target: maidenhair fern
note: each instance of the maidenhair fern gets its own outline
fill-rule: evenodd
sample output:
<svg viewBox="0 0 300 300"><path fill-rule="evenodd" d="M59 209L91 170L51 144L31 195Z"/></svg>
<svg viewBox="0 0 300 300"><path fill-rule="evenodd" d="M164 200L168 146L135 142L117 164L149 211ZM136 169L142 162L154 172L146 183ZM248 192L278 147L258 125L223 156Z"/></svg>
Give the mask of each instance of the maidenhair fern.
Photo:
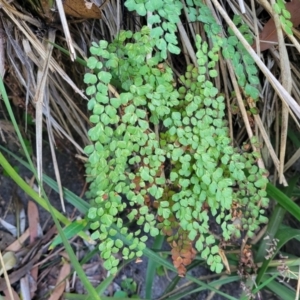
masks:
<svg viewBox="0 0 300 300"><path fill-rule="evenodd" d="M256 87L259 83L258 73L256 65L253 59L241 43L234 34L230 28L228 31L229 36L224 41L222 52L224 58L228 59L232 62L237 79L240 86L244 91L245 95L252 98L253 100L257 100L259 96L259 92ZM242 22L241 16L235 15L233 21L250 45L254 42L250 32L249 26Z"/></svg>
<svg viewBox="0 0 300 300"><path fill-rule="evenodd" d="M150 37L155 41L155 45L160 52L162 58L165 59L167 58L167 52L175 54L180 54L180 49L177 45L178 43L176 34L175 34L177 26L176 25L180 20L179 16L180 16L182 8L183 7L181 1L175 0L126 0L125 5L129 11L135 11L141 16L145 16L148 12L152 14L147 20L148 24L152 26Z"/></svg>
<svg viewBox="0 0 300 300"><path fill-rule="evenodd" d="M89 72L83 79L88 86L86 93L90 98L88 107L91 112L90 120L95 126L88 131L92 144L84 149L89 158L86 170L90 189L86 196L92 199L92 206L88 214L93 232L92 237L100 242L99 248L106 268L114 274L119 263L118 252L125 260L141 256L148 236L165 235L172 248L172 259L180 275L184 275L187 267L198 253L207 261L212 271L221 272L223 266L218 242L212 232L211 217L218 225L217 230L225 241L233 241L245 235L252 237L260 224L266 222L263 207L268 205L265 189L267 183L266 172L255 165L259 153L242 153L232 147L225 118L225 106L224 97L214 85L213 80L218 74L216 66L221 48L228 59L236 60L234 66L248 67L251 61L245 56L236 56L237 51L243 51L233 38L224 39L219 36L220 29L205 6L198 1L194 1L195 6L206 13L198 18L190 0L189 15L194 15L203 22L212 46L196 35L197 59L198 66L189 65L184 75L176 83L173 71L162 60L177 42L174 27L181 8L180 1L126 1L126 7L143 15L147 11L152 11L153 28L143 27L140 32L122 31L111 45L104 41L93 44L90 50L93 56L88 59ZM253 96L255 91L246 87L254 82L247 77L239 84ZM131 241L131 246L126 246L116 236L117 230ZM173 4L176 17L168 18L168 10ZM131 223L135 223L138 229L129 229ZM163 39L167 46L160 47ZM152 33L159 28L160 34Z"/></svg>
<svg viewBox="0 0 300 300"><path fill-rule="evenodd" d="M286 6L285 1L281 0L277 0L273 7L274 11L279 15L280 24L281 23L286 33L293 35L293 30L292 32L293 24L291 21L291 13L287 10Z"/></svg>

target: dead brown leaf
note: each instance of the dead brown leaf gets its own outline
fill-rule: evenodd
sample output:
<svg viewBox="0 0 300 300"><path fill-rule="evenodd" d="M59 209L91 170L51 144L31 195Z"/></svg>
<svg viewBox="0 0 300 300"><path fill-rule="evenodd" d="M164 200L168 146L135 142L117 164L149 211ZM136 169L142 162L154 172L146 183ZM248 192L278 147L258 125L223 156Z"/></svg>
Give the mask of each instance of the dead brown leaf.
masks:
<svg viewBox="0 0 300 300"><path fill-rule="evenodd" d="M38 237L39 218L39 214L37 206L33 201L29 201L28 204L27 212L28 218L29 227L30 237L30 243L33 243Z"/></svg>
<svg viewBox="0 0 300 300"><path fill-rule="evenodd" d="M57 284L52 293L49 299L50 300L59 300L63 293L65 289L66 285L66 277L70 274L71 268L70 263L63 259L63 265L61 269L57 280Z"/></svg>
<svg viewBox="0 0 300 300"><path fill-rule="evenodd" d="M101 17L101 10L94 4L90 6L90 8L89 9L84 0L65 0L64 2L63 0L63 5L65 13L67 16L71 16L79 18L83 18L88 19L86 18L100 19Z"/></svg>
<svg viewBox="0 0 300 300"><path fill-rule="evenodd" d="M27 229L22 235L9 246L4 250L8 251L12 251L16 252L20 250L21 249L23 244L29 236L29 229Z"/></svg>
<svg viewBox="0 0 300 300"><path fill-rule="evenodd" d="M2 292L5 294L5 298L3 299L8 300L20 300L19 296L18 295L14 290L14 289L11 288L12 296L13 294L13 299L11 299L9 292L9 290L7 289Z"/></svg>
<svg viewBox="0 0 300 300"><path fill-rule="evenodd" d="M39 222L39 214L37 206L34 202L30 200L28 203L27 213L28 217L29 226L30 238L30 244L34 243L35 241L38 237L38 229L40 225ZM32 268L30 272L33 280L37 283L38 273L38 267L36 266ZM34 289L31 289L31 298L33 298L35 291Z"/></svg>

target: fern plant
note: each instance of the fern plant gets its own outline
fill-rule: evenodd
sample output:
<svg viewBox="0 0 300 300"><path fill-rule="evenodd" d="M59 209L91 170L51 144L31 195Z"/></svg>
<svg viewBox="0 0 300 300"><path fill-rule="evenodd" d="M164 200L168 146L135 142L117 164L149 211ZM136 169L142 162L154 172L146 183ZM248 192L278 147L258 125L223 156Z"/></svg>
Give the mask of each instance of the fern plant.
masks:
<svg viewBox="0 0 300 300"><path fill-rule="evenodd" d="M293 35L293 30L292 32L293 24L291 21L291 15L289 11L287 9L285 3L285 1L281 0L277 0L275 4L273 6L274 11L279 15L279 18L280 22L286 33Z"/></svg>
<svg viewBox="0 0 300 300"><path fill-rule="evenodd" d="M254 61L250 55L236 37L230 28L228 31L228 38L224 40L222 51L224 58L228 59L232 62L239 86L241 87L247 97L251 97L254 101L258 100L259 92L256 86L259 84L258 71ZM233 21L250 45L253 43L253 39L250 33L250 29L247 24L243 23L240 15L234 15Z"/></svg>
<svg viewBox="0 0 300 300"><path fill-rule="evenodd" d="M95 126L88 131L92 144L86 147L85 151L89 158L86 170L90 188L88 195L92 200L92 206L88 214L94 239L101 241L99 248L107 269L114 273L119 263L117 252L125 259L142 256L147 236L165 235L172 248L172 258L179 275L184 275L187 267L199 252L213 271L220 273L223 268L219 244L211 227L211 217L215 220L223 240L233 242L245 235L252 237L261 224L267 222L263 208L268 206L265 189L267 184L266 171L258 168L255 164L259 154L247 152L243 153L232 147L225 118L225 105L223 96L214 85L213 80L218 74L216 68L221 47L227 48L229 42L218 35L220 28L206 9L206 18L202 15L206 31L211 40L212 48L197 35L196 40L198 66L189 65L177 84L172 69L162 62L166 55L165 48L160 48L162 38L168 44L167 49L173 49L166 35L174 33L173 18L169 19L170 24L165 26L170 33L155 35L155 28L143 27L140 32L122 31L112 44L105 41L93 44L90 50L93 56L88 59L89 72L84 76L84 82L89 85L86 92L90 99L87 107L92 111L90 120ZM163 18L166 7L160 5L158 1L151 1L151 11L149 1L127 1L127 7L144 13L144 8ZM133 243L129 247L116 237L116 228ZM128 224L124 224L125 219L138 225L138 230L129 230ZM180 8L180 1L161 1ZM197 1L193 1L204 11L205 6ZM247 89L246 80L239 83ZM239 57L238 66L241 59L245 63L245 57Z"/></svg>
<svg viewBox="0 0 300 300"><path fill-rule="evenodd" d="M180 20L179 16L183 7L181 1L175 0L138 0L140 1L132 0L126 0L125 5L129 11L135 11L141 16L146 16L147 12L152 14L147 18L147 22L152 28L150 34L151 38L155 40L155 45L157 49L158 49L162 59L166 59L168 51L174 54L180 54L180 49L177 45L178 43L176 34L176 25Z"/></svg>

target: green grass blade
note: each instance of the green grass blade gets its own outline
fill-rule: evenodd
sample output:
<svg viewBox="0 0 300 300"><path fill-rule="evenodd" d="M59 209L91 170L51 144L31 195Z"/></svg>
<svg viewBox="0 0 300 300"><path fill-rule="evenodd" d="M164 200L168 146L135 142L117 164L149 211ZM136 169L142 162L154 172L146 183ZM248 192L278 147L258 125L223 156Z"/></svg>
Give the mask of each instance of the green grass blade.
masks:
<svg viewBox="0 0 300 300"><path fill-rule="evenodd" d="M10 104L2 78L0 77L0 93L4 102L11 121L12 123L20 143L25 154L27 160L31 168L34 172L35 174L35 169L33 163L31 159L27 148L23 138L20 131Z"/></svg>
<svg viewBox="0 0 300 300"><path fill-rule="evenodd" d="M93 257L95 255L99 253L99 251L96 246L94 249L86 254L85 255L80 262L81 266L82 265L90 261Z"/></svg>
<svg viewBox="0 0 300 300"><path fill-rule="evenodd" d="M266 252L268 248L268 244L275 236L286 212L287 211L280 206L281 205L276 205L274 210L269 220L268 226L266 232L264 236L268 236L270 238L266 239L261 239L260 243L259 248L255 256L255 262L261 262L265 260Z"/></svg>
<svg viewBox="0 0 300 300"><path fill-rule="evenodd" d="M291 125L288 130L288 137L292 142L292 143L296 148L300 148L300 143L299 134L295 132L293 132L295 131L291 129Z"/></svg>
<svg viewBox="0 0 300 300"><path fill-rule="evenodd" d="M167 294L168 294L175 289L177 285L182 278L183 277L177 276L174 277L170 283L166 288L162 296L162 297ZM203 263L203 262L197 259L196 259L188 266L187 267L187 273L195 267Z"/></svg>
<svg viewBox="0 0 300 300"><path fill-rule="evenodd" d="M281 248L283 246L290 240L294 238L300 239L300 230L291 228L288 229L284 228L279 230L278 231L275 237L278 241L276 248L276 249L273 253L272 257L268 260L265 259L260 269L259 270L256 281L258 285L260 283L263 277L263 276L266 272L269 264Z"/></svg>
<svg viewBox="0 0 300 300"><path fill-rule="evenodd" d="M291 267L287 264L286 263L286 261L284 261L285 265L286 265L289 267L288 275L289 279L291 279L298 280L299 276L299 267L300 263L298 260L297 266L293 266ZM277 268L268 268L266 275L275 275L282 278L282 277Z"/></svg>
<svg viewBox="0 0 300 300"><path fill-rule="evenodd" d="M115 276L113 275L109 275L106 279L101 282L96 289L98 294L102 295L108 287L113 281L115 278Z"/></svg>
<svg viewBox="0 0 300 300"><path fill-rule="evenodd" d="M259 284L261 279L265 273L271 260L265 260L266 252L269 247L268 243L270 243L276 235L282 223L284 216L286 212L286 208L282 204L283 201L294 203L289 197L292 193L298 181L299 176L295 176L289 180L289 186L284 190L285 194L275 187L270 185L267 189L268 195L278 201L278 203L275 207L269 222L267 230L265 236L270 237L267 239L262 239L257 253L255 257L255 262L263 262L262 267L258 270L257 283ZM270 194L268 188L269 188L274 192ZM282 198L282 200L280 203L277 199ZM298 209L300 208L295 204Z"/></svg>
<svg viewBox="0 0 300 300"><path fill-rule="evenodd" d="M53 47L59 50L63 53L69 57L70 57L70 52L64 48L55 43L53 43L47 40L48 43L52 45L53 45ZM85 60L80 58L76 56L75 61L86 67L87 67L87 64Z"/></svg>
<svg viewBox="0 0 300 300"><path fill-rule="evenodd" d="M278 274L274 274L274 275L262 281L262 282L257 288L253 290L254 295L255 294L257 293L270 283L278 276Z"/></svg>
<svg viewBox="0 0 300 300"><path fill-rule="evenodd" d="M47 204L47 197L42 198L21 178L12 166L8 162L0 151L0 165L2 165L4 169L7 173L24 192L34 200L43 208L49 212L49 207ZM53 207L53 211L56 218L65 225L67 226L68 225L72 222L68 219L62 214L54 208ZM91 242L90 238L87 234L83 232L79 232L78 235L79 236L85 240L89 242ZM24 166L28 167L28 169L32 171L30 167L27 163L23 161ZM21 160L17 157L18 156L13 155L11 155L15 158L19 161ZM4 148L0 145L0 149L6 149ZM73 196L77 197L76 195L72 193ZM58 191L58 188L56 184L57 189Z"/></svg>
<svg viewBox="0 0 300 300"><path fill-rule="evenodd" d="M269 182L267 185L267 189L266 189L269 196L270 197L274 199L287 211L292 215L299 221L300 221L300 207L296 204L287 196L277 188L271 184Z"/></svg>
<svg viewBox="0 0 300 300"><path fill-rule="evenodd" d="M72 265L77 273L77 274L88 293L92 298L94 300L101 300L101 298L98 294L95 289L90 282L82 268L78 261L78 260L65 235L64 234L62 229L58 221L55 217L51 207L50 205L50 212L53 217L54 222L56 226L61 237L62 241L72 263Z"/></svg>
<svg viewBox="0 0 300 300"><path fill-rule="evenodd" d="M5 158L2 153L1 151L0 154L0 164L10 177L25 193L33 199L42 207L46 210L49 211L49 209L45 200L41 197L23 180ZM63 215L58 211L54 210L55 217L66 225L70 224L70 221Z"/></svg>
<svg viewBox="0 0 300 300"><path fill-rule="evenodd" d="M63 192L65 199L80 211L81 213L86 214L89 208L89 204L81 198L76 195L65 188L63 188ZM10 151L8 150L4 147L0 145L0 149L6 152L7 153L19 162L29 170L33 172L34 174L34 170L30 167L30 165ZM54 190L58 193L59 191L57 183L51 178L45 174L43 174L43 178L45 183ZM43 207L46 209L48 208Z"/></svg>
<svg viewBox="0 0 300 300"><path fill-rule="evenodd" d="M173 296L167 297L161 299L172 300L178 300L183 299L188 296L206 290L206 288L204 287L199 287L192 290L184 292L179 293ZM214 286L220 286L240 280L240 277L238 276L228 276L228 277L216 280L213 283ZM235 299L237 298L232 298Z"/></svg>
<svg viewBox="0 0 300 300"><path fill-rule="evenodd" d="M102 295L109 286L113 281L115 279L116 275L110 275L97 286L96 290L99 295ZM118 268L118 270L116 274L120 272L128 263L132 261L133 260L129 260L124 263L121 264ZM89 299L92 300L94 299ZM120 299L119 297L118 299Z"/></svg>
<svg viewBox="0 0 300 300"><path fill-rule="evenodd" d="M63 230L64 234L68 240L69 240L75 236L76 236L87 227L87 220L82 219L80 220L75 220L70 223L72 224L67 225ZM49 247L50 251L51 250L62 243L62 240L60 235L57 235L54 239Z"/></svg>
<svg viewBox="0 0 300 300"><path fill-rule="evenodd" d="M176 269L170 262L163 258L158 255L154 252L148 248L143 249L143 254L149 258L155 261L159 264L176 273L178 273ZM230 296L214 288L213 286L216 285L214 282L209 283L211 284L207 284L204 282L199 280L188 274L187 273L186 278L189 280L197 284L205 289L211 290L224 297L227 299L236 300L236 298ZM124 244L129 245L131 245L130 241L124 236L120 234L117 226L112 224L112 228L116 230L118 233L113 237L111 238L118 238L122 240Z"/></svg>
<svg viewBox="0 0 300 300"><path fill-rule="evenodd" d="M154 279L156 274L156 270L159 265L155 260L149 259L147 267L146 276L146 288L145 294L147 299L152 299L152 290ZM164 240L164 236L160 235L158 235L155 239L152 248L154 250L160 250L163 244Z"/></svg>
<svg viewBox="0 0 300 300"><path fill-rule="evenodd" d="M93 298L93 300L101 300L100 296L99 296L94 288L89 281L81 267L64 233L58 220L59 220L66 224L70 224L70 221L60 213L51 206L48 199L44 199L39 196L16 172L11 165L10 165L1 152L0 153L0 163L9 176L17 183L19 187L25 191L28 195L44 208L49 211L60 235L65 248L68 254L74 268L77 273L79 278L80 278L82 283L88 292Z"/></svg>
<svg viewBox="0 0 300 300"><path fill-rule="evenodd" d="M267 288L272 292L277 295L280 299L289 300L295 300L296 293L292 290L285 286L286 285L281 284L275 280L273 280L267 284ZM267 281L269 278L269 276L265 275L262 279L262 281Z"/></svg>

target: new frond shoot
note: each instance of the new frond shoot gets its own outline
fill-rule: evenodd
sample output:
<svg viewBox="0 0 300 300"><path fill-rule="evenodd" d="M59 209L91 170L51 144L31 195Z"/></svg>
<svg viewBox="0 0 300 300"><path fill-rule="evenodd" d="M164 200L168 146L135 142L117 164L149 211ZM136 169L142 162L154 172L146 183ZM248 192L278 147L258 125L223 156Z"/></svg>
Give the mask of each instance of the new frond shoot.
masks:
<svg viewBox="0 0 300 300"><path fill-rule="evenodd" d="M220 29L211 16L210 11L199 1L194 1L201 9L202 15L193 17L194 11L189 8L189 16L205 23L205 29L212 45L196 36L197 58L198 66L188 65L185 73L176 82L173 70L164 63L165 49L172 50L177 43L175 32L181 5L179 1L126 1L129 10L135 10L142 15L148 10L153 12L150 22L158 26L151 29L144 27L138 32L124 31L110 44L105 41L94 43L90 49L92 55L88 60L89 71L83 79L88 86L86 92L89 97L88 107L91 112L90 121L95 125L88 131L91 142L85 149L88 159L86 171L90 188L87 194L93 203L87 217L91 220L92 237L99 242L99 250L105 262L104 266L113 273L117 271L120 255L124 260L142 256L148 236L165 235L172 249L172 258L179 275L183 276L198 252L206 261L212 271L219 273L224 268L220 254L220 241L236 242L242 237L252 237L262 223L268 222L264 215L264 209L268 204L265 190L267 182L266 171L258 168L256 164L258 153L241 152L234 148L228 134L228 128L225 116L225 98L214 85L214 78L218 76L216 66L219 59L219 51L223 49L224 55L236 61L236 65L253 65L243 54L237 57L240 52L232 36L225 40L218 36ZM256 83L248 76L239 82L254 98L256 91L246 87ZM118 238L118 233L126 237L130 245ZM168 7L177 12L169 18Z"/></svg>

